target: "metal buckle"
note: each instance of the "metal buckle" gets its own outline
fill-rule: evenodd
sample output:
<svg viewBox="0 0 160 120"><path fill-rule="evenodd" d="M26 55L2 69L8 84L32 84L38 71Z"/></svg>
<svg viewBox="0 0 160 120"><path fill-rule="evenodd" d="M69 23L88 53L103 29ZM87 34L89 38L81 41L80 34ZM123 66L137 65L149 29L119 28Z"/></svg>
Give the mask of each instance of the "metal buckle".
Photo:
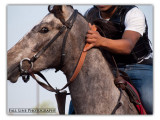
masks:
<svg viewBox="0 0 160 120"><path fill-rule="evenodd" d="M33 62L30 62L32 61L28 58L25 58L21 60L20 63L20 70L23 81L26 83L28 82L30 78L29 71L29 70L33 68ZM26 70L23 69L23 61L29 61L30 65L30 66L31 67Z"/></svg>
<svg viewBox="0 0 160 120"><path fill-rule="evenodd" d="M31 62L29 58L25 58L21 60L20 63L20 69L23 75L24 74L28 74L28 70L34 68L33 67L33 62ZM29 69L27 70L24 70L23 67L23 61L29 61L30 65L31 65Z"/></svg>

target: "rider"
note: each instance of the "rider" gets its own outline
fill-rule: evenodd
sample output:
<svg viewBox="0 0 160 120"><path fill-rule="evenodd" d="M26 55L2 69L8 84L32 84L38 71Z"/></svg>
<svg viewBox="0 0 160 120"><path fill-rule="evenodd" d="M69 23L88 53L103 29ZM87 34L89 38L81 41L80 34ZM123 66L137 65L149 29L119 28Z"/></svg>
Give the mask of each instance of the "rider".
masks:
<svg viewBox="0 0 160 120"><path fill-rule="evenodd" d="M85 16L88 21L88 22L92 23L97 19L102 19L108 21L110 21L119 25L121 32L121 38L114 40L116 39L111 39L101 36L98 31L88 30L88 32L86 36L86 40L90 45L89 47L84 50L86 51L94 47L99 47L104 49L112 53L115 58L118 65L119 69L125 71L129 76L133 84L139 93L142 102L147 114L152 114L153 112L153 73L152 50L149 43L148 34L148 28L146 20L144 15L137 6L123 6L101 5L97 5L95 6L94 6L86 12Z"/></svg>

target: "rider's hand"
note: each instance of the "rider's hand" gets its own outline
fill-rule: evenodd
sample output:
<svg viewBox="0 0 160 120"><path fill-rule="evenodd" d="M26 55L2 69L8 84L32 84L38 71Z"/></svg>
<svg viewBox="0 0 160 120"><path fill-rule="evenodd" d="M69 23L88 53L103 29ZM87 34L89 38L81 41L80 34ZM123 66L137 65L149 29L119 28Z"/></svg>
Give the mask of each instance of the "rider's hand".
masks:
<svg viewBox="0 0 160 120"><path fill-rule="evenodd" d="M89 22L90 31L89 29L88 32L86 36L86 42L89 43L88 47L85 48L84 51L87 51L94 47L100 47L101 42L103 41L103 37L100 35L98 31L96 31L97 29L95 25L91 25Z"/></svg>

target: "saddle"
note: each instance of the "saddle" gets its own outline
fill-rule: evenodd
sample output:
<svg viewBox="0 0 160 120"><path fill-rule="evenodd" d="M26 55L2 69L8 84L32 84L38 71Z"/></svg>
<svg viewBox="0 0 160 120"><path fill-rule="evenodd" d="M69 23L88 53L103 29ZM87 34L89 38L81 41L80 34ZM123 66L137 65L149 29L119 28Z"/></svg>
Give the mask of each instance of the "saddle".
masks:
<svg viewBox="0 0 160 120"><path fill-rule="evenodd" d="M140 114L144 114L145 116L146 112L141 102L139 95L137 91L131 82L128 81L131 81L128 75L123 71L119 70L118 72L119 72L117 76L114 81L115 84L117 88L119 88L123 90L125 90L129 97L130 101L130 102L134 104L139 113Z"/></svg>

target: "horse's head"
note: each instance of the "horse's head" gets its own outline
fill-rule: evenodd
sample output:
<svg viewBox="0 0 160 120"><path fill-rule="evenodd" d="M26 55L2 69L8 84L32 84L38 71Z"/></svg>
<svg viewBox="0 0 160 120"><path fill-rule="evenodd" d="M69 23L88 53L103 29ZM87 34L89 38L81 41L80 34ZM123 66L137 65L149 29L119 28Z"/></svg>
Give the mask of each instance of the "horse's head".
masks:
<svg viewBox="0 0 160 120"><path fill-rule="evenodd" d="M49 9L49 14L48 14L43 18L41 22L32 28L30 32L29 32L14 46L9 50L8 49L7 58L7 75L8 73L7 79L11 81L12 82L16 82L18 78L20 75L20 69L19 65L21 60L25 58L30 58L30 59L37 53L46 45L47 45L49 41L51 41L54 37L61 29L64 25L64 22L68 20L71 16L74 11L75 10L71 7L73 6L69 6L63 5L65 6L55 6L51 9ZM36 73L36 72L51 68L56 68L59 66L61 58L61 54L63 39L67 30L66 28L63 33L45 50L45 52L40 55L38 59L34 62L33 67L33 72ZM80 23L77 21L85 21L83 17L82 16L78 14L77 18L74 23L71 30L68 35L66 46L67 47L68 45L68 49L72 49L72 47L70 47L75 45L77 41L75 42L70 43L68 42L75 39L73 36L77 35L75 31L78 29L79 30L82 25L76 23ZM28 62L23 62L24 66L27 66ZM71 50L66 50L67 53ZM78 48L74 48L75 51ZM83 32L82 30L83 34L86 34Z"/></svg>

